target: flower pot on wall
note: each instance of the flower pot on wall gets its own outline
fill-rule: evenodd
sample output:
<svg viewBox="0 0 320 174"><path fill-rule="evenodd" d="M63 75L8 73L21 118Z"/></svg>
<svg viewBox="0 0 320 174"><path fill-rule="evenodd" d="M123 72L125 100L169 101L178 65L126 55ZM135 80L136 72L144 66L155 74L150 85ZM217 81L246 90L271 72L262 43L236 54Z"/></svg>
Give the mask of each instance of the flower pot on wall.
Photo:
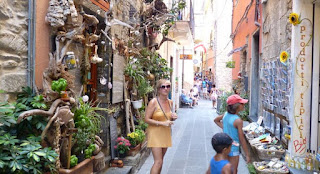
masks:
<svg viewBox="0 0 320 174"><path fill-rule="evenodd" d="M133 107L136 109L138 109L142 107L142 99L137 101L132 101Z"/></svg>
<svg viewBox="0 0 320 174"><path fill-rule="evenodd" d="M141 144L136 145L135 147L129 148L131 149L127 152L128 156L134 156L138 153L140 152L141 148Z"/></svg>
<svg viewBox="0 0 320 174"><path fill-rule="evenodd" d="M94 157L89 158L91 159L86 159L80 163L78 164L74 167L70 169L64 169L60 168L59 170L59 174L93 174L93 161Z"/></svg>

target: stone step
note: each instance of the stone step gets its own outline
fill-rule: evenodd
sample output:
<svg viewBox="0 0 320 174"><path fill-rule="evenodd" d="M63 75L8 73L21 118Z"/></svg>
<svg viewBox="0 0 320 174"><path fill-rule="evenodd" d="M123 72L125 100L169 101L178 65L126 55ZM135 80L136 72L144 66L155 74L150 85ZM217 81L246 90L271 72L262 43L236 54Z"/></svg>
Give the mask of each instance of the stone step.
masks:
<svg viewBox="0 0 320 174"><path fill-rule="evenodd" d="M122 168L114 167L107 168L109 169L107 171L102 173L102 172L98 174L129 174L132 168L132 166L123 166Z"/></svg>

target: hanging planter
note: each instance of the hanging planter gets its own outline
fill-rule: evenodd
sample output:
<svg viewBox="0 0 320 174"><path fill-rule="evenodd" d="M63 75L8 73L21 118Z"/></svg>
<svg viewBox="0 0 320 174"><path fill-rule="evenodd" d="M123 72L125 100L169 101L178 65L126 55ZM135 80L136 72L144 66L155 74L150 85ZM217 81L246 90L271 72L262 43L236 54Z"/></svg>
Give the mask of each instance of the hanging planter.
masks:
<svg viewBox="0 0 320 174"><path fill-rule="evenodd" d="M136 109L138 109L142 107L142 99L136 101L132 101L133 107Z"/></svg>
<svg viewBox="0 0 320 174"><path fill-rule="evenodd" d="M226 67L229 68L235 68L235 61L230 61L226 62Z"/></svg>

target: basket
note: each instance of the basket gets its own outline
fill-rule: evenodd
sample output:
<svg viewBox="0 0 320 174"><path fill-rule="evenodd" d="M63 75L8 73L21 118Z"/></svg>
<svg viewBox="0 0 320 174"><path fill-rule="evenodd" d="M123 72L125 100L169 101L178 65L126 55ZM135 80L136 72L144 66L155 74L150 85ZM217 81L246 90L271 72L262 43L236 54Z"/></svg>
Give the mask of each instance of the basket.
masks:
<svg viewBox="0 0 320 174"><path fill-rule="evenodd" d="M247 134L245 134L246 139L249 141L253 139L255 138L253 137L251 137Z"/></svg>
<svg viewBox="0 0 320 174"><path fill-rule="evenodd" d="M258 162L253 162L254 167L258 174L287 174L289 173L289 169L288 171L286 171L273 170L269 169L259 170L258 167Z"/></svg>
<svg viewBox="0 0 320 174"><path fill-rule="evenodd" d="M276 158L280 159L285 152L285 150L281 149L283 150L276 150L262 149L258 149L255 145L254 148L258 154L259 159L264 160L271 160L272 158Z"/></svg>

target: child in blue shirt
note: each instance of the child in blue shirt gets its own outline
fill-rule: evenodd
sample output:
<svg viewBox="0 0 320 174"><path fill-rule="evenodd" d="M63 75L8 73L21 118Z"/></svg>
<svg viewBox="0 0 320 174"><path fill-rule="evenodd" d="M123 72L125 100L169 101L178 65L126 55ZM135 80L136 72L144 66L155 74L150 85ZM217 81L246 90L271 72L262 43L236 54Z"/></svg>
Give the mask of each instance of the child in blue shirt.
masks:
<svg viewBox="0 0 320 174"><path fill-rule="evenodd" d="M214 121L219 127L223 129L223 132L227 134L238 144L240 143L246 155L247 164L248 163L250 162L250 158L246 142L243 131L242 132L243 122L241 119L238 114L240 111L244 110L244 104L248 102L248 100L246 99L241 98L239 95L235 94L236 95L232 95L227 98L227 112L223 115L221 115L215 118ZM239 162L240 149L239 146L235 146L234 143L231 148L231 151L228 156L229 156L228 159L232 165L233 169L233 174L237 174L237 170Z"/></svg>
<svg viewBox="0 0 320 174"><path fill-rule="evenodd" d="M230 174L232 173L232 169L231 165L228 160L228 154L229 154L231 150L231 146L233 142L233 141L230 137L230 136L225 133L216 133L212 138L211 142L214 149L217 153L211 160L210 163L209 167L206 173L207 174Z"/></svg>

